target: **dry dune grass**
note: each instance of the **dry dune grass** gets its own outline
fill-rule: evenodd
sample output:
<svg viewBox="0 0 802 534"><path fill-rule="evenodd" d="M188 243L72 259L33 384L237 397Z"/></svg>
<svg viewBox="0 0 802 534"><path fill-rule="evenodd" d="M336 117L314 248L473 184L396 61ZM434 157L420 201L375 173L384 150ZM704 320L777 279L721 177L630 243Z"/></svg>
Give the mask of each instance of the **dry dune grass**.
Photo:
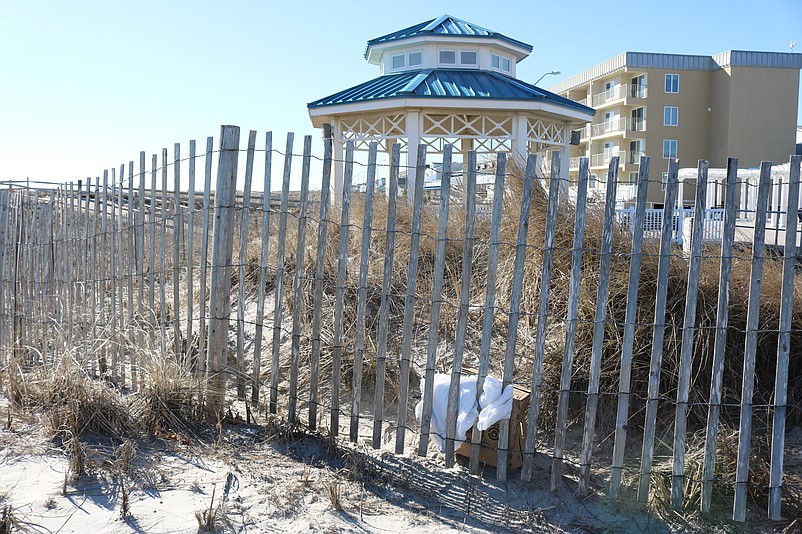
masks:
<svg viewBox="0 0 802 534"><path fill-rule="evenodd" d="M543 422L551 426L562 361L575 212L573 206L563 199L558 210L549 309L547 346L544 363ZM531 381L547 199L545 190L535 187L533 192L515 366L515 381L526 383ZM586 390L592 341L602 231L603 205L591 202L586 217L583 262L572 389L580 403ZM515 248L522 188L521 171L512 164L506 185L490 362L492 371L500 372L507 333L508 309L514 273ZM610 286L601 377L601 393L617 393L628 281L631 241L628 231L615 227ZM709 396L712 356L715 332L720 248L708 245L701 270L690 402L704 404ZM724 382L724 404L739 403L751 265L751 246L738 245L733 264ZM774 379L782 267L781 261L765 259L757 353L755 405L771 404ZM632 382L635 403L646 396L653 330L659 244L647 241L641 268ZM661 397L672 400L676 394L688 265L680 250L674 247L669 280L661 387ZM397 206L396 237L390 307L390 332L387 386L392 391L396 388L411 230L412 207L401 199ZM378 193L374 204L367 295L366 385L371 385L378 323L386 233L387 201ZM447 343L454 340L458 310L465 214L459 202L451 202L439 334ZM435 259L438 205L427 205L423 212L412 352L425 351ZM468 364L478 357L486 282L489 220L478 220L471 289L471 318L466 346ZM329 217L325 270L321 367L325 370L330 361L336 285L340 211L332 207ZM363 195L355 195L351 207L348 263L343 324L345 340L353 339L355 332L362 219L364 210ZM795 295L788 400L790 406L802 402L802 288L797 286ZM311 324L315 266L317 204L311 204L306 235L301 317ZM285 309L292 314L292 286L296 261L296 219L290 216L286 244ZM613 428L615 395L603 395L599 423L602 431ZM248 281L257 280L259 239L253 236L249 249ZM350 383L352 344L346 343L342 378L345 384ZM692 423L704 423L706 410L691 410ZM724 409L725 422L737 422L737 410ZM443 354L437 368L450 370L450 355ZM793 409L787 414L793 423L802 420L802 412ZM271 266L275 263L276 238L270 237ZM275 270L271 270L266 284L273 289ZM673 404L664 402L664 409L673 411Z"/></svg>
<svg viewBox="0 0 802 534"><path fill-rule="evenodd" d="M563 353L575 210L564 198L559 204L553 263L546 352L544 360L541 419L544 432L553 431ZM751 262L751 245L739 244L734 254L724 376L721 445L724 479L732 475L737 448L727 446L738 423ZM631 234L616 226L601 373L598 436L609 435L614 428L629 271ZM719 286L720 247L705 247L700 279L690 398L689 430L702 429L707 416ZM602 235L603 207L599 202L589 204L586 222L571 407L572 421L580 423L587 389ZM765 452L766 432L770 430L770 411L760 406L772 404L782 272L782 262L766 257L762 287L755 387L755 450ZM536 186L533 192L515 367L516 382L531 382L547 202L546 191ZM658 268L658 242L646 242L642 261L633 360L630 436L636 436L643 423L643 404L647 395ZM522 190L522 173L513 164L506 186L490 360L491 372L500 375L506 340L509 303L514 273L515 247ZM674 247L667 294L666 328L661 380L659 428L668 432L672 426L677 384L688 271L688 263L679 248ZM397 209L386 386L388 403L393 401L398 388L404 302L412 220L412 207L401 199ZM460 203L453 201L450 207L441 316L438 369L449 372L458 311L465 215ZM363 387L370 389L375 381L375 353L386 234L387 200L378 193L373 208L366 311L367 340ZM423 211L412 358L426 352L436 245L438 205L427 205ZM343 327L345 344L341 379L346 392L350 388L357 303L360 246L364 203L362 195L355 195L351 207L348 263ZM478 358L487 274L489 220L478 220L471 287L471 307L465 364L475 364ZM329 217L324 283L321 376L330 374L336 285L340 211L332 207ZM796 285L787 401L792 407L802 402L802 287ZM301 317L311 324L315 265L317 204L312 204L305 248ZM292 311L291 288L295 264L295 219L289 219L284 308ZM309 344L302 344L301 382L308 378ZM703 440L691 442L688 460L690 473L697 458ZM755 471L752 477L761 499L765 500L765 476ZM802 411L791 408L787 413L790 425L802 422ZM802 481L794 479L788 492L792 502L802 487ZM275 258L275 239L271 239L271 263ZM266 281L271 289L275 280Z"/></svg>

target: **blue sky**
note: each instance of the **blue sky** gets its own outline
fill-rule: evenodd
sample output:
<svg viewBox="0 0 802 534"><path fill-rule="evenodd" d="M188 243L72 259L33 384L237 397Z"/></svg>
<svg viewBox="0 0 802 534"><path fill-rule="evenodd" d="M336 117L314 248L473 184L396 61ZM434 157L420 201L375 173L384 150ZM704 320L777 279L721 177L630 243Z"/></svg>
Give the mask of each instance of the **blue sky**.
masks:
<svg viewBox="0 0 802 534"><path fill-rule="evenodd" d="M260 131L273 130L280 146L287 131L294 131L299 152L304 134L313 134L318 155L323 151L306 112L306 103L377 76L379 68L368 64L362 57L366 40L447 13L533 44L533 54L518 66L518 77L534 83L545 71L560 70L562 75L549 77L540 84L545 87L625 51L713 54L731 49L789 51L789 42L798 41L796 52L802 52L802 0L736 0L608 3L579 0L568 2L439 2L408 0L403 2L327 1L264 2L176 1L0 1L0 180L25 179L59 182L100 175L102 171L139 158L140 149L153 154L180 141L184 152L189 139L197 139L200 150L209 134L217 137L221 123L240 125L244 142L249 128ZM802 103L797 122L802 123Z"/></svg>

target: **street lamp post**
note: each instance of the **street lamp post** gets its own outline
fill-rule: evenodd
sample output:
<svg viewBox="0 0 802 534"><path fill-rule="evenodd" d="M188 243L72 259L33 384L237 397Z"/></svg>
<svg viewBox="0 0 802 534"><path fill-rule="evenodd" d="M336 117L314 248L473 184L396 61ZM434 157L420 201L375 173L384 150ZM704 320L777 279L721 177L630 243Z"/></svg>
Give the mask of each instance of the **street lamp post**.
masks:
<svg viewBox="0 0 802 534"><path fill-rule="evenodd" d="M544 78L549 75L558 75L562 73L559 71L550 71L552 72L548 72L542 75L533 85L537 86L538 83Z"/></svg>

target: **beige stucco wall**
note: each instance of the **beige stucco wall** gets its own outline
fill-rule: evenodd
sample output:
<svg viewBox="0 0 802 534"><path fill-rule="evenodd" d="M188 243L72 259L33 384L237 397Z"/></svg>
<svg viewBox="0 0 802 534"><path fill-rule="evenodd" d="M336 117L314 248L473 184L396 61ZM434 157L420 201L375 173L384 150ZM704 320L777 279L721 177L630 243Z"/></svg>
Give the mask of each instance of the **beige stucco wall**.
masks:
<svg viewBox="0 0 802 534"><path fill-rule="evenodd" d="M645 151L651 158L650 186L647 198L650 203L662 204L664 196L660 182L669 162L662 157L663 139L677 139L680 167L696 167L699 159L708 159L711 167L726 167L727 157L738 157L741 167L757 167L762 159L782 164L795 149L796 120L800 82L798 69L727 67L713 71L699 70L627 69L592 82L592 94L603 92L606 81L614 80L619 84L627 84L634 75L644 72L647 77L648 97L643 100L647 129L643 133L629 132L613 137L593 139L587 152L591 154L601 153L605 142L611 142L621 150L628 150L630 141L641 137L645 139ZM626 106L599 109L593 123L601 122L606 111L615 110L620 116L628 116L637 102L630 100ZM663 126L664 106L677 106L679 110L678 126ZM668 72L680 75L679 93L665 93L665 76ZM584 98L587 94L588 83L570 90L566 95L576 99ZM685 187L685 203L690 204L695 194L694 187ZM586 156L584 145L571 148L571 156ZM625 179L638 166L626 165L621 171Z"/></svg>
<svg viewBox="0 0 802 534"><path fill-rule="evenodd" d="M728 155L738 157L740 167L758 167L761 161L786 162L795 149L795 136L799 89L799 71L794 69L777 69L742 67L733 67L726 69L730 74L728 126Z"/></svg>

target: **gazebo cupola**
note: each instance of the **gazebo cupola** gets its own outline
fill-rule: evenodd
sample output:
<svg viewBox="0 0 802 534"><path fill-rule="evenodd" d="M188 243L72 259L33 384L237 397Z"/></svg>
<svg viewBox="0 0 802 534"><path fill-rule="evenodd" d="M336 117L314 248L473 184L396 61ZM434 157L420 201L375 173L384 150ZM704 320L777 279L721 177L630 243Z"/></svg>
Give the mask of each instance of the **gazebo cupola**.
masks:
<svg viewBox="0 0 802 534"><path fill-rule="evenodd" d="M378 141L382 150L390 152L394 143L401 143L409 165L415 165L419 143L427 144L427 153L441 153L445 144L452 143L455 152L464 154L471 150L481 153L510 152L517 157L525 157L526 153L558 148L565 153L562 159L567 174L569 131L589 122L595 112L590 108L517 79L515 66L532 52L532 46L477 25L446 15L368 41L364 56L368 62L379 66L381 76L307 104L314 127L332 126L335 160L335 198L340 198L342 186L342 163L344 143L353 139L356 149L367 149L369 142Z"/></svg>

